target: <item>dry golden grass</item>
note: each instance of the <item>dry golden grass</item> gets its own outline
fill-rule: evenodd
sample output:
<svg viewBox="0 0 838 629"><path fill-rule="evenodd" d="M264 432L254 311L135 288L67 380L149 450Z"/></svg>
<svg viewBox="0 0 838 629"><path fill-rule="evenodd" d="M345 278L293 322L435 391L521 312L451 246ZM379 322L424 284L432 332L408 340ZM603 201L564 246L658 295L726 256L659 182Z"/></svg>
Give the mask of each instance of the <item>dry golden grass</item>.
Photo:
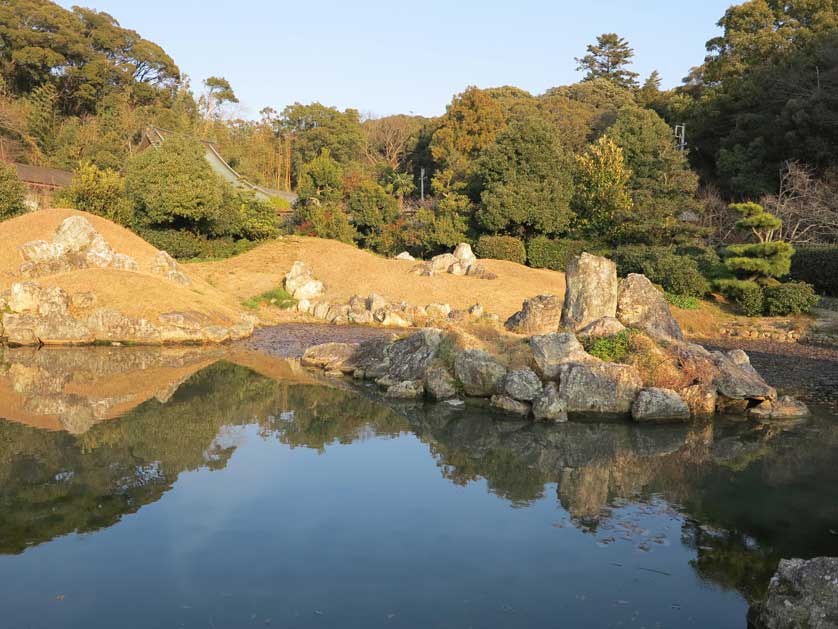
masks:
<svg viewBox="0 0 838 629"><path fill-rule="evenodd" d="M185 269L190 275L200 277L218 289L236 296L241 301L281 285L282 278L296 260L304 261L326 286L326 299L336 302L345 302L355 293L364 296L376 292L393 302L407 301L412 304L447 303L456 309L464 309L476 303L482 304L487 311L505 318L519 310L524 299L541 294L553 294L563 298L565 287L564 274L547 270L532 269L512 262L493 260L480 260L485 267L499 276L496 280L487 280L443 274L424 278L408 272L417 263L384 258L337 241L294 236L266 243L242 255L222 261L188 264Z"/></svg>

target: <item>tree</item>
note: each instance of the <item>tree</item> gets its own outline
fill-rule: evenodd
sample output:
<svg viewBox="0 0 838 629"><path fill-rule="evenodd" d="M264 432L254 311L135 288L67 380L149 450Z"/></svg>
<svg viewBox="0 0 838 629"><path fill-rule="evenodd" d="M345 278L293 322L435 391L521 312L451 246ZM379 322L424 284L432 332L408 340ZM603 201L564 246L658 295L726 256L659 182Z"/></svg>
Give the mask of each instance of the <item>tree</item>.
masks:
<svg viewBox="0 0 838 629"><path fill-rule="evenodd" d="M573 192L572 159L559 142L557 130L551 123L532 113L514 117L504 131L498 135L493 145L485 149L477 164L476 175L482 187L480 207L476 215L478 225L493 233L506 233L522 237L559 234L567 228L571 218L570 201Z"/></svg>
<svg viewBox="0 0 838 629"><path fill-rule="evenodd" d="M778 193L774 195L766 195L760 202L766 209L782 220L780 235L782 239L792 244L818 244L838 242L838 183L833 176L822 181L816 177L812 169L796 161L789 161L784 167Z"/></svg>
<svg viewBox="0 0 838 629"><path fill-rule="evenodd" d="M637 86L636 73L626 69L634 56L634 52L626 40L613 33L606 33L597 37L597 43L588 45L587 49L588 53L584 57L575 59L578 64L577 70L587 72L582 81L588 81L599 78L604 78L624 88L633 88Z"/></svg>
<svg viewBox="0 0 838 629"><path fill-rule="evenodd" d="M735 226L755 242L727 246L728 256L725 260L725 265L740 278L766 285L776 283L776 279L789 274L794 248L785 241L774 239L783 222L756 203L748 202L730 205L732 209L739 213L741 217Z"/></svg>
<svg viewBox="0 0 838 629"><path fill-rule="evenodd" d="M384 238L387 233L386 227L394 222L400 214L397 202L382 186L375 182L367 179L360 182L347 192L346 199L347 210L352 219L354 225L358 230L365 246L385 254L395 253L391 249L392 243L389 238Z"/></svg>
<svg viewBox="0 0 838 629"><path fill-rule="evenodd" d="M626 164L631 172L629 187L635 209L620 226L620 240L627 242L644 242L650 244L669 244L673 239L690 232L689 226L677 219L678 215L686 210L698 210L696 198L698 179L689 166L686 153L676 148L672 131L665 121L654 111L635 107L627 107L620 110L615 123L604 134L622 149Z"/></svg>
<svg viewBox="0 0 838 629"><path fill-rule="evenodd" d="M655 69L644 82L637 95L637 99L640 104L645 107L651 107L657 104L661 96L660 89L662 82L659 72Z"/></svg>
<svg viewBox="0 0 838 629"><path fill-rule="evenodd" d="M332 158L330 150L327 148L322 150L319 155L303 166L300 172L298 190L300 199L304 204L337 203L343 199L343 172L341 166Z"/></svg>
<svg viewBox="0 0 838 629"><path fill-rule="evenodd" d="M26 189L24 185L18 177L15 168L0 161L0 220L21 214L26 211L25 199L26 195Z"/></svg>
<svg viewBox="0 0 838 629"><path fill-rule="evenodd" d="M601 137L577 158L575 195L573 205L576 212L575 226L588 238L610 240L626 219L634 206L629 190L629 184L632 174L626 165L622 149L609 137Z"/></svg>
<svg viewBox="0 0 838 629"><path fill-rule="evenodd" d="M405 157L411 150L416 141L417 135L422 122L422 118L400 115L367 120L363 123L364 137L364 155L370 165L374 166L382 162L391 169L396 170L402 168Z"/></svg>
<svg viewBox="0 0 838 629"><path fill-rule="evenodd" d="M118 172L110 169L101 169L90 162L81 164L74 176L70 186L60 192L60 198L74 208L95 214L124 225L130 225L133 217L133 211L125 195L125 189L124 180Z"/></svg>
<svg viewBox="0 0 838 629"><path fill-rule="evenodd" d="M225 105L238 103L239 99L235 94L229 82L224 77L219 77L211 76L204 81L205 93L199 100L199 105L206 119L219 119Z"/></svg>
<svg viewBox="0 0 838 629"><path fill-rule="evenodd" d="M213 233L214 223L220 220L228 190L226 185L213 171L206 159L202 145L183 136L173 135L165 140L159 147L151 147L128 161L126 168L126 193L133 206L136 223L147 226L162 226L186 229L199 233Z"/></svg>

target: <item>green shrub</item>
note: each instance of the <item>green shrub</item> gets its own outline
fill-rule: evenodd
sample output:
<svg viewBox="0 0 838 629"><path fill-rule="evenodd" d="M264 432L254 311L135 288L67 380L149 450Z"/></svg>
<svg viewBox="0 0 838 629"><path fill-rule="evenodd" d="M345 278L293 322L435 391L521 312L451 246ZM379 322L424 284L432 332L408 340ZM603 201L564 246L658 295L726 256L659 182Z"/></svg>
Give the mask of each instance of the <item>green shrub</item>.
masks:
<svg viewBox="0 0 838 629"><path fill-rule="evenodd" d="M544 268L559 271L564 271L568 262L574 257L589 249L589 245L586 241L569 239L551 239L545 236L537 236L529 241L527 248L527 259L530 266L536 268Z"/></svg>
<svg viewBox="0 0 838 629"><path fill-rule="evenodd" d="M706 278L713 279L717 279L727 275L727 269L717 251L711 247L703 245L684 245L675 250L676 254L690 258L695 262L699 270Z"/></svg>
<svg viewBox="0 0 838 629"><path fill-rule="evenodd" d="M133 217L133 209L125 194L124 178L117 172L110 169L102 169L91 163L83 163L75 174L70 185L59 193L58 200L76 209L98 215L126 226L131 224Z"/></svg>
<svg viewBox="0 0 838 629"><path fill-rule="evenodd" d="M234 240L230 238L220 238L210 239L205 236L184 230L168 229L153 229L147 228L139 232L140 236L157 248L166 251L176 259L221 259L240 254L254 247L257 243L244 239Z"/></svg>
<svg viewBox="0 0 838 629"><path fill-rule="evenodd" d="M656 247L627 246L619 248L613 252L612 259L616 262L619 274L623 276L633 273L641 273L648 277L650 281L663 287L665 291L678 295L693 297L703 297L710 289L710 284L701 272L695 260L690 257L676 254L670 248Z"/></svg>
<svg viewBox="0 0 838 629"><path fill-rule="evenodd" d="M763 314L765 306L765 299L763 287L753 281L745 280L719 280L717 283L718 288L726 298L735 303L739 311L746 316L759 316Z"/></svg>
<svg viewBox="0 0 838 629"><path fill-rule="evenodd" d="M784 316L794 314L808 313L819 302L819 298L811 285L804 282L788 282L764 288L765 312L768 316Z"/></svg>
<svg viewBox="0 0 838 629"><path fill-rule="evenodd" d="M699 301L696 297L674 294L669 292L665 292L665 297L668 303L681 309L692 310L698 309L700 305Z"/></svg>
<svg viewBox="0 0 838 629"><path fill-rule="evenodd" d="M583 338L583 345L588 353L607 362L620 362L626 359L631 351L631 336L637 332L629 328L611 336L599 337L593 338L589 337Z"/></svg>
<svg viewBox="0 0 838 629"><path fill-rule="evenodd" d="M526 262L526 252L524 244L520 239L510 236L497 236L483 235L478 240L475 251L478 257L502 260L506 260L523 264Z"/></svg>
<svg viewBox="0 0 838 629"><path fill-rule="evenodd" d="M250 298L244 301L242 305L250 309L257 309L262 303L284 309L292 308L298 302L284 288L279 287L272 290Z"/></svg>
<svg viewBox="0 0 838 629"><path fill-rule="evenodd" d="M832 297L838 297L838 245L829 245L827 246L820 246L802 247L797 249L792 259L790 276L795 280L806 282L812 285L817 292Z"/></svg>
<svg viewBox="0 0 838 629"><path fill-rule="evenodd" d="M14 167L0 162L0 220L2 220L26 212L25 200L26 194L26 189L24 185L20 180Z"/></svg>

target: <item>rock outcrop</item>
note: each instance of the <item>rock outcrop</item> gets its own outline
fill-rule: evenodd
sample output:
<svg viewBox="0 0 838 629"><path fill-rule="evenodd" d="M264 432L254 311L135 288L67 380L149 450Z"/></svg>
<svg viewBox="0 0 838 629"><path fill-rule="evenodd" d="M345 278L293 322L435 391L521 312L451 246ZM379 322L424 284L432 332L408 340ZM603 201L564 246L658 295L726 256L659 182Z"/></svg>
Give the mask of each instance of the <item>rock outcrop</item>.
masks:
<svg viewBox="0 0 838 629"><path fill-rule="evenodd" d="M559 298L553 295L540 295L523 301L521 310L510 317L505 323L505 328L512 332L528 335L547 334L558 330L561 320L563 303Z"/></svg>
<svg viewBox="0 0 838 629"><path fill-rule="evenodd" d="M323 283L315 279L311 271L306 264L300 261L294 261L291 270L284 276L283 286L288 293L297 300L310 300L322 295L324 291L324 287Z"/></svg>
<svg viewBox="0 0 838 629"><path fill-rule="evenodd" d="M781 560L777 570L770 582L765 600L751 608L748 615L749 626L759 629L833 629L838 626L838 558L819 557L810 560L796 559Z"/></svg>
<svg viewBox="0 0 838 629"><path fill-rule="evenodd" d="M604 317L615 317L617 308L618 286L616 264L608 259L583 252L569 262L566 269L566 292L561 321L562 327L574 331L580 330L591 323Z"/></svg>
<svg viewBox="0 0 838 629"><path fill-rule="evenodd" d="M669 306L663 294L655 288L651 281L643 275L637 274L630 274L620 282L617 306L617 319L626 326L641 329L654 338L683 340L683 335L680 327L670 312Z"/></svg>

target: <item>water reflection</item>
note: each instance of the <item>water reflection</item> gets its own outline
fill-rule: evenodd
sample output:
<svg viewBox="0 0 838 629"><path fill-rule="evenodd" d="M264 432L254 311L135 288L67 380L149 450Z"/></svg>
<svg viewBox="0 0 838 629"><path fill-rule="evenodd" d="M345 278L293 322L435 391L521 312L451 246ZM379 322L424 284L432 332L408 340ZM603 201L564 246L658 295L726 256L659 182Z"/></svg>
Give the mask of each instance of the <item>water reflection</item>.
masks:
<svg viewBox="0 0 838 629"><path fill-rule="evenodd" d="M680 522L680 542L694 551L693 568L704 579L752 598L760 595L780 557L837 554L838 468L833 464L838 450L838 424L824 416L799 426L765 425L721 420L677 426L638 426L623 422L546 425L500 419L485 408L384 404L372 389L326 386L292 362L238 350L108 348L67 350L5 350L0 361L0 416L11 421L0 421L0 554L15 554L67 533L97 531L161 498L185 471L225 468L238 446L236 426L256 426L262 440L322 451L330 444L413 433L429 449L445 479L459 486L484 479L490 491L522 510L554 491L568 518L555 524L585 530L603 546L628 542L641 551L669 541L641 525L641 518Z"/></svg>

